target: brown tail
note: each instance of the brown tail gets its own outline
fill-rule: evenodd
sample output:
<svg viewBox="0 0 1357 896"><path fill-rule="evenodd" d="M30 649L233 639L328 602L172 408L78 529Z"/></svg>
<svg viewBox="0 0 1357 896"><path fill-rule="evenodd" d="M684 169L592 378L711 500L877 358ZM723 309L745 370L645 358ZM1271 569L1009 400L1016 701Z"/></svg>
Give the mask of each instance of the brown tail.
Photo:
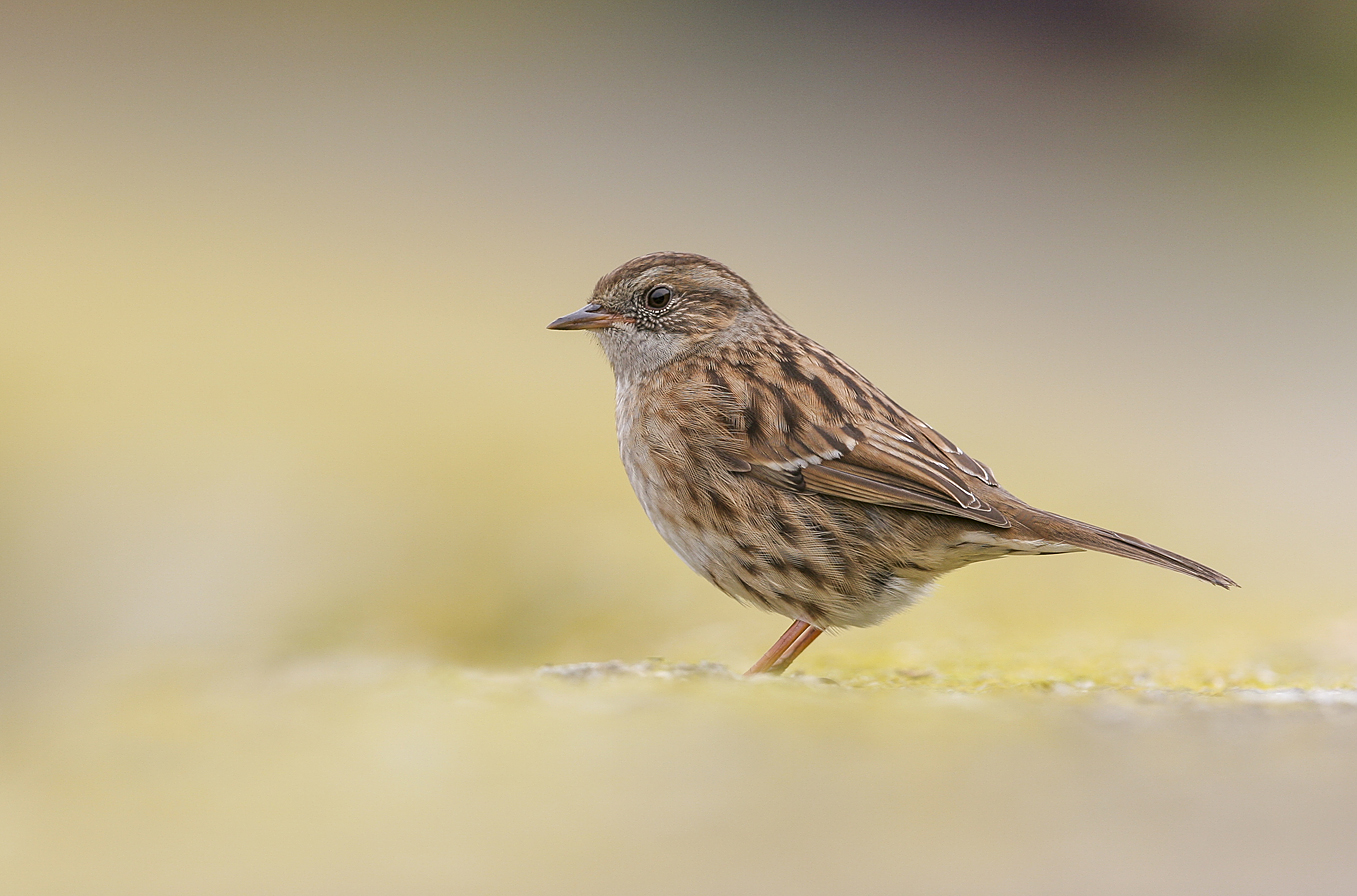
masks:
<svg viewBox="0 0 1357 896"><path fill-rule="evenodd" d="M1141 561L1189 575L1224 588L1237 587L1237 583L1221 573L1193 560L1133 537L1047 512L1028 507L1021 512L1012 514L1023 527L1029 529L1043 539L1062 542L1077 547Z"/></svg>

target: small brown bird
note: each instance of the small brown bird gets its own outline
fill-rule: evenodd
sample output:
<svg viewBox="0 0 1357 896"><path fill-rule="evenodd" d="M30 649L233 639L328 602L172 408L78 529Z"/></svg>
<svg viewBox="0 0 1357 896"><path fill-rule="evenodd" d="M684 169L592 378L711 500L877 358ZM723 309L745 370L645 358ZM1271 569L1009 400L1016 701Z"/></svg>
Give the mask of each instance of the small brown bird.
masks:
<svg viewBox="0 0 1357 896"><path fill-rule="evenodd" d="M588 305L549 324L550 329L595 331L612 366L617 384L616 421L622 459L634 491L662 537L691 568L735 599L792 618L792 626L747 673L781 672L825 629L874 625L914 603L939 575L974 562L1012 554L1045 554L1093 550L1150 563L1229 588L1237 583L1200 563L1131 537L1031 507L999 486L989 469L901 407L840 359L787 324L761 301L748 282L717 261L693 254L656 253L631 260L599 280Z"/></svg>

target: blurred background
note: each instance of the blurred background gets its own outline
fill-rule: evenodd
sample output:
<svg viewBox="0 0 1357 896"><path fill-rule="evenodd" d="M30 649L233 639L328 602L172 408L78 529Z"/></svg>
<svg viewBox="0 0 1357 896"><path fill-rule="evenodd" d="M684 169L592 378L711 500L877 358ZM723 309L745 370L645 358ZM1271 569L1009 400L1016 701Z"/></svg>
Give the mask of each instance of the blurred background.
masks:
<svg viewBox="0 0 1357 896"><path fill-rule="evenodd" d="M801 663L819 676L967 691L1059 684L1192 690L1357 687L1357 619L1347 553L1357 537L1357 413L1357 11L1336 0L700 3L544 3L9 4L0 16L0 618L0 693L15 715L0 758L11 779L0 850L25 859L28 892L215 892L218 871L274 849L256 878L222 878L221 892L426 892L511 849L517 817L453 866L410 858L400 875L315 876L375 811L360 793L339 804L324 784L294 806L298 826L323 813L343 830L289 852L286 836L214 854L221 831L205 820L171 872L107 833L159 843L184 820L278 814L271 797L225 799L239 775L277 784L326 750L325 735L273 736L291 711L270 688L300 668L343 685L316 724L354 752L337 777L364 779L374 717L343 706L394 675L436 716L442 694L495 706L473 724L451 717L400 742L429 763L444 735L492 753L527 734L580 751L502 760L545 769L612 768L577 721L547 721L531 707L586 699L575 691L501 692L485 683L548 663L649 658L746 666L785 623L736 605L682 566L648 525L615 458L611 372L590 338L543 328L584 303L596 279L632 256L665 248L713 255L746 277L774 308L996 471L1004 486L1037 505L1146 538L1223 570L1244 586L1231 594L1147 566L1092 554L985 564L950 576L927 603L879 628L822 639ZM718 767L751 697L695 690L678 699L632 684L602 701L656 700L661 721L622 742L669 758L634 770L647 810L681 794L649 790L683 754ZM797 772L804 757L842 755L834 744L779 754L805 717L853 733L852 710L783 694L787 712L746 766ZM1000 722L959 722L913 709L986 757ZM706 892L757 890L766 879L747 868L710 879ZM882 722L865 723L853 749L884 763ZM474 816L502 795L443 782ZM1329 760L1353 746L1326 728L1305 734ZM1161 748L1201 743L1170 713ZM533 830L566 855L571 847L549 812ZM380 804L436 833L442 821L398 801ZM103 859L54 870L71 841ZM231 687L229 723L200 696ZM170 754L196 785L154 777ZM201 744L231 742L250 730L223 766ZM486 863L479 892L514 892ZM1059 742L1070 731L1005 707ZM1273 766L1267 752L1241 760L1241 775ZM705 847L696 821L672 842ZM839 806L880 835L879 816ZM701 741L681 755L673 734Z"/></svg>

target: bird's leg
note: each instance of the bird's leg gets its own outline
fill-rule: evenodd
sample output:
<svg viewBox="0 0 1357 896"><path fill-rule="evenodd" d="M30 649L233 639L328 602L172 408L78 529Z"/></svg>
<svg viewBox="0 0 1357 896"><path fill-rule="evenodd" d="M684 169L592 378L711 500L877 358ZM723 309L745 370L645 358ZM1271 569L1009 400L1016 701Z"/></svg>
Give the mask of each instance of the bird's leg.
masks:
<svg viewBox="0 0 1357 896"><path fill-rule="evenodd" d="M779 675L788 668L795 659L824 631L814 626L808 626L787 649L782 656L768 671L772 674Z"/></svg>
<svg viewBox="0 0 1357 896"><path fill-rule="evenodd" d="M767 671L778 662L791 644L807 629L811 627L808 623L796 619L777 641L768 650L745 674L750 675L762 673Z"/></svg>
<svg viewBox="0 0 1357 896"><path fill-rule="evenodd" d="M796 620L761 658L745 673L747 676L767 672L780 675L800 653L823 631L801 620Z"/></svg>

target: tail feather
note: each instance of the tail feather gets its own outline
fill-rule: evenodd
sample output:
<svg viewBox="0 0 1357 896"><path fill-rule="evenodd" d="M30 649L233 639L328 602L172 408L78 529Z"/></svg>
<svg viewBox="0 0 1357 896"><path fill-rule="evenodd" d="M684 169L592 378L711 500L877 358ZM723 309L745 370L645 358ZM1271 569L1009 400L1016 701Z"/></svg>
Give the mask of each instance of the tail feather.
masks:
<svg viewBox="0 0 1357 896"><path fill-rule="evenodd" d="M1022 527L1031 531L1046 540L1057 541L1076 547L1141 561L1174 571L1189 575L1224 588L1237 587L1237 583L1223 574L1191 559L1131 536L1105 529L1055 514L1028 507L1021 512L1011 514Z"/></svg>

